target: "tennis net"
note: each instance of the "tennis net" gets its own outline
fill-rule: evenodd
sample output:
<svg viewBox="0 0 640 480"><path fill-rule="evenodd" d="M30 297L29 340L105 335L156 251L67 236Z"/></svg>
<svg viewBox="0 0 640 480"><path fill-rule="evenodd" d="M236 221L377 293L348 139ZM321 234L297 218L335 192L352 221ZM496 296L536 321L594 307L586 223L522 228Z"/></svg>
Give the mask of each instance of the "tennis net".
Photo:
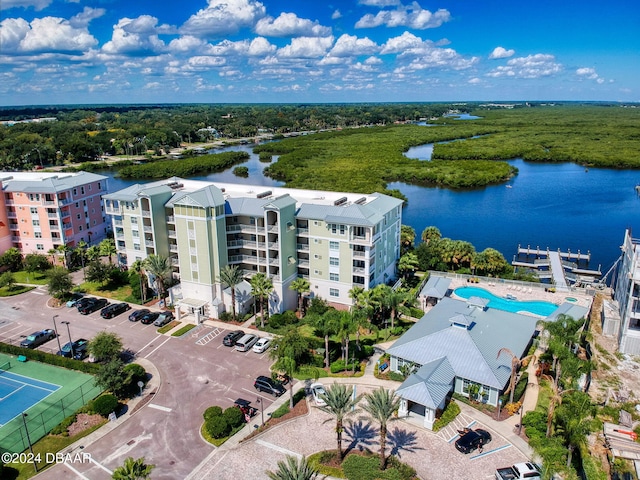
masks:
<svg viewBox="0 0 640 480"><path fill-rule="evenodd" d="M10 362L8 361L3 364L0 364L0 374L2 374L2 373L10 368Z"/></svg>

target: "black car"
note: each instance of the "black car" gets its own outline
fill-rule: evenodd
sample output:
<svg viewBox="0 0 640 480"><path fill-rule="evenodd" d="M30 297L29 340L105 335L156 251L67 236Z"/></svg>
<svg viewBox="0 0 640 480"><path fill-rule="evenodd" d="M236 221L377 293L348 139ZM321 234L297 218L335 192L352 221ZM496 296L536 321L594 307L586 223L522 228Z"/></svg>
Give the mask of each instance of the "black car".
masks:
<svg viewBox="0 0 640 480"><path fill-rule="evenodd" d="M477 429L475 430L468 430L461 434L460 438L455 443L456 449L461 452L467 454L477 449L482 450L483 446L489 443L492 439L490 433L482 429Z"/></svg>
<svg viewBox="0 0 640 480"><path fill-rule="evenodd" d="M68 342L62 346L60 351L57 352L57 355L63 356L68 358L72 358L72 351L74 357L81 351L86 351L88 340L82 338L72 342Z"/></svg>
<svg viewBox="0 0 640 480"><path fill-rule="evenodd" d="M82 315L87 315L101 309L109 304L108 300L103 298L94 298L89 302L84 304L82 307L78 308L79 313L84 314Z"/></svg>
<svg viewBox="0 0 640 480"><path fill-rule="evenodd" d="M240 330L236 330L236 331L229 332L223 339L223 345L230 347L233 347L240 338L245 335L244 331Z"/></svg>
<svg viewBox="0 0 640 480"><path fill-rule="evenodd" d="M165 311L160 314L154 322L154 326L161 327L169 323L174 320L174 316L172 312L168 311Z"/></svg>
<svg viewBox="0 0 640 480"><path fill-rule="evenodd" d="M286 390L282 384L268 377L264 376L260 376L255 379L254 386L259 392L266 392L271 394L277 397L285 393Z"/></svg>
<svg viewBox="0 0 640 480"><path fill-rule="evenodd" d="M79 310L89 303L94 301L98 299L95 297L82 297L75 302L74 306Z"/></svg>
<svg viewBox="0 0 640 480"><path fill-rule="evenodd" d="M89 342L86 340L84 340L84 343L80 343L81 341L79 340L77 341L78 345L74 347L73 352L73 358L77 360L82 360L88 356L88 350Z"/></svg>
<svg viewBox="0 0 640 480"><path fill-rule="evenodd" d="M143 324L150 324L154 322L158 317L159 316L159 312L149 312L139 317L140 322Z"/></svg>
<svg viewBox="0 0 640 480"><path fill-rule="evenodd" d="M101 311L101 316L106 319L110 319L130 309L130 304L122 302L124 303L118 303L109 305Z"/></svg>
<svg viewBox="0 0 640 480"><path fill-rule="evenodd" d="M147 309L139 309L141 310L136 310L132 312L129 316L129 320L134 322L139 320L141 316L151 312Z"/></svg>

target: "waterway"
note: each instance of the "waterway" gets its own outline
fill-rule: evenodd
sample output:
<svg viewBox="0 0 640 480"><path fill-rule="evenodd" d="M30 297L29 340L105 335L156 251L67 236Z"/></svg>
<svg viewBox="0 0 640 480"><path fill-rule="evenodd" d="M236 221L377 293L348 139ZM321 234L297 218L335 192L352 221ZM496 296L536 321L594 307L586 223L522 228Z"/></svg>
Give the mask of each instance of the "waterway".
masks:
<svg viewBox="0 0 640 480"><path fill-rule="evenodd" d="M631 228L640 233L640 199L634 189L640 178L640 172L632 170L587 169L573 164L540 164L516 159L509 162L519 169L519 174L506 184L502 184L471 190L454 190L416 186L398 182L389 184L388 188L401 190L410 199L403 211L403 223L413 227L418 235L428 226L436 226L445 237L472 242L478 252L490 246L503 253L508 261L512 260L518 245L585 252L590 251L592 255L591 269L600 266L604 274L619 256L625 229ZM241 165L249 167L249 178L236 177L230 170L193 178L203 180L266 186L283 186L283 183L264 176L263 171L268 164L259 162L250 145L242 145L223 149L247 151L251 158ZM109 176L109 191L113 192L139 182L117 178L113 173L102 173ZM427 160L431 158L432 145L423 145L407 152L407 156Z"/></svg>

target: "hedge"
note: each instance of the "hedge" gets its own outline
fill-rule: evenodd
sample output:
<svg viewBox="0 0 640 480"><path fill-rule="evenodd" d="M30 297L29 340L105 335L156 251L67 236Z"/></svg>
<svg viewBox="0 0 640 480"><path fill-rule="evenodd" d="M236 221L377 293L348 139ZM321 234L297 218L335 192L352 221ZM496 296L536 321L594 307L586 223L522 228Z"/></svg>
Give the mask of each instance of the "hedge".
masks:
<svg viewBox="0 0 640 480"><path fill-rule="evenodd" d="M451 422L459 415L461 411L459 406L455 401L450 401L440 417L434 423L433 427L433 431L436 432Z"/></svg>
<svg viewBox="0 0 640 480"><path fill-rule="evenodd" d="M86 373L92 374L96 374L100 367L100 365L93 363L85 362L78 360L37 350L25 348L0 342L0 352L3 353L16 356L24 356L29 360L35 361L61 367Z"/></svg>
<svg viewBox="0 0 640 480"><path fill-rule="evenodd" d="M205 429L213 438L218 439L222 438L228 435L231 429L225 418L222 416L216 416L209 419L205 422Z"/></svg>
<svg viewBox="0 0 640 480"><path fill-rule="evenodd" d="M111 394L104 394L92 401L91 405L91 409L104 417L107 417L118 408L119 402L115 396Z"/></svg>
<svg viewBox="0 0 640 480"><path fill-rule="evenodd" d="M192 329L196 327L196 325L194 324L187 324L172 334L172 336L177 337L179 337L185 334Z"/></svg>

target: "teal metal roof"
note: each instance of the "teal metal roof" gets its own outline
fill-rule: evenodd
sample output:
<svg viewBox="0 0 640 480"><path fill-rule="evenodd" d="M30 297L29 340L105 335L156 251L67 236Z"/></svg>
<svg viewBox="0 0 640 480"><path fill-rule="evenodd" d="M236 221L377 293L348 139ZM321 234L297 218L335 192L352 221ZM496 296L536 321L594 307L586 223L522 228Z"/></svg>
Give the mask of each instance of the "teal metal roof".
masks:
<svg viewBox="0 0 640 480"><path fill-rule="evenodd" d="M401 385L396 391L396 394L407 400L420 404L432 409L437 409L441 404L451 390L451 386L456 375L452 367L445 356L422 366L418 371L410 375Z"/></svg>

